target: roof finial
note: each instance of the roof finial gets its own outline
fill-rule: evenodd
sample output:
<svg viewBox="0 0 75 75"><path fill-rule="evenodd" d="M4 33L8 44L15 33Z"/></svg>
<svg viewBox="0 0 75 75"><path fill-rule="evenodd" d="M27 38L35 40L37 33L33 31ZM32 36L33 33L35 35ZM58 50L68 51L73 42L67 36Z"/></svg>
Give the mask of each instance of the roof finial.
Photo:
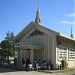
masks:
<svg viewBox="0 0 75 75"><path fill-rule="evenodd" d="M71 27L71 37L73 38L72 28L72 24Z"/></svg>
<svg viewBox="0 0 75 75"><path fill-rule="evenodd" d="M38 11L40 11L40 4L39 0L38 1Z"/></svg>
<svg viewBox="0 0 75 75"><path fill-rule="evenodd" d="M40 15L40 9L39 0L38 1L38 8L36 14L35 24L36 23L42 25Z"/></svg>

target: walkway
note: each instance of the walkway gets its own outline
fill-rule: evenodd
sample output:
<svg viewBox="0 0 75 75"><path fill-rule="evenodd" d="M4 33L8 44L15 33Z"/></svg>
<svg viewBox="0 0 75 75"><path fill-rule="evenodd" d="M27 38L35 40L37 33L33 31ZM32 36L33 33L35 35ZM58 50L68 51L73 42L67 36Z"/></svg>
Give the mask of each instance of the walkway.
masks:
<svg viewBox="0 0 75 75"><path fill-rule="evenodd" d="M75 75L75 74L70 74L58 73L46 73L34 71L17 71L13 69L6 69L8 68L2 69L0 67L0 75Z"/></svg>

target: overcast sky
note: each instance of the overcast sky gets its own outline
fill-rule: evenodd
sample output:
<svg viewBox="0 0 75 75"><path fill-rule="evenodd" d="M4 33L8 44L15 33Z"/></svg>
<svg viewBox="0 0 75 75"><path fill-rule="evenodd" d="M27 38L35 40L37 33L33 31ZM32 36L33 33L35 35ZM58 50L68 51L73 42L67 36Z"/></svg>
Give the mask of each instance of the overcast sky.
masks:
<svg viewBox="0 0 75 75"><path fill-rule="evenodd" d="M9 32L14 32L15 37L24 27L26 27L31 21L35 21L36 13L38 5L38 0L0 0L0 41L4 40L4 39L6 36L6 32L11 31ZM72 27L74 36L75 38L75 19L74 21L75 14L74 9L75 5L74 7L75 0L40 0L40 12L41 18L43 25L44 26L48 28L52 29L56 31L64 34L70 36L71 32L71 25Z"/></svg>

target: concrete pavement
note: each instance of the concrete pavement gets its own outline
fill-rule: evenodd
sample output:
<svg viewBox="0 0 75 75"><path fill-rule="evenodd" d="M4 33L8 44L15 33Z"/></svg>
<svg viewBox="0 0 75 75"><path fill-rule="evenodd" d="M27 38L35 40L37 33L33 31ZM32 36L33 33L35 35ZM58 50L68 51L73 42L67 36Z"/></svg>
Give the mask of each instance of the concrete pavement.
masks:
<svg viewBox="0 0 75 75"><path fill-rule="evenodd" d="M75 75L75 74L71 74L67 73L68 74L64 73L47 73L35 71L17 71L13 69L9 68L11 69L5 68L0 68L0 75Z"/></svg>
<svg viewBox="0 0 75 75"><path fill-rule="evenodd" d="M57 73L55 74L55 73L42 73L42 72L37 72L37 71L29 71L29 72L26 72L26 71L16 71L16 72L4 72L4 73L0 73L0 75L67 75L67 74ZM69 75L69 74L68 75Z"/></svg>
<svg viewBox="0 0 75 75"><path fill-rule="evenodd" d="M16 71L14 72L4 72L0 73L0 75L75 75L75 74L70 74L58 73L46 73L34 71L27 71L29 72L25 71Z"/></svg>

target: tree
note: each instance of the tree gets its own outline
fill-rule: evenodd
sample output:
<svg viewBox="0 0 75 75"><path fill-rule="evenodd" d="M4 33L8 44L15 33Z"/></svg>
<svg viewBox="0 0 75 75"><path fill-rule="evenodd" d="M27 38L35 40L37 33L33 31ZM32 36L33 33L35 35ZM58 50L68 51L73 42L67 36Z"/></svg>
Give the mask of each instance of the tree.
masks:
<svg viewBox="0 0 75 75"><path fill-rule="evenodd" d="M15 54L15 48L14 47L15 43L14 39L15 37L13 33L14 32L9 32L9 30L6 34L8 35L6 36L5 40L1 41L1 45L2 51L1 55L6 59L6 57L8 61L9 60L9 56L14 56Z"/></svg>
<svg viewBox="0 0 75 75"><path fill-rule="evenodd" d="M2 42L1 40L1 48L4 49L10 49L11 45L10 44L7 40L3 40Z"/></svg>
<svg viewBox="0 0 75 75"><path fill-rule="evenodd" d="M1 42L0 44L0 60L1 58Z"/></svg>
<svg viewBox="0 0 75 75"><path fill-rule="evenodd" d="M6 38L5 38L11 45L10 51L12 56L16 55L15 54L15 48L14 50L15 43L15 39L14 41L15 37L13 32L9 32L9 31L5 34L7 34Z"/></svg>
<svg viewBox="0 0 75 75"><path fill-rule="evenodd" d="M11 55L10 51L11 45L7 40L3 40L2 42L1 40L1 50L2 48L1 52L2 58L3 56L6 61L6 57L8 61L9 59L10 54Z"/></svg>
<svg viewBox="0 0 75 75"><path fill-rule="evenodd" d="M1 42L0 44L0 49L1 47Z"/></svg>

